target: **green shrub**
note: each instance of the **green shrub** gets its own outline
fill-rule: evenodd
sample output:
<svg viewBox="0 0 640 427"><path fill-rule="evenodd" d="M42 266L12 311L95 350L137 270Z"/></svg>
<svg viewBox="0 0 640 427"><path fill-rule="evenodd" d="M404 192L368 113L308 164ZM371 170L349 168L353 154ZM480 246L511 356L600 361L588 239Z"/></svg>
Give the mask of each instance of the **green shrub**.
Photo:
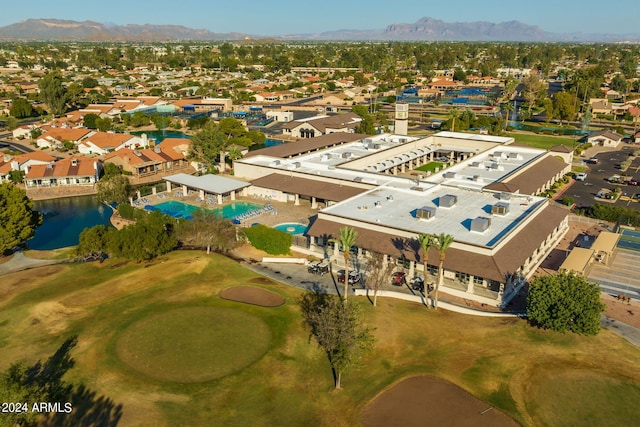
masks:
<svg viewBox="0 0 640 427"><path fill-rule="evenodd" d="M131 205L127 203L122 203L117 206L117 208L118 212L121 217L127 219L134 219L135 217L135 208Z"/></svg>
<svg viewBox="0 0 640 427"><path fill-rule="evenodd" d="M259 224L245 229L245 233L251 244L256 248L264 251L269 254L276 255L290 253L290 247L292 243L292 235L288 233Z"/></svg>
<svg viewBox="0 0 640 427"><path fill-rule="evenodd" d="M574 198L568 196L564 196L566 197L563 197L561 203L567 206L572 206L575 202Z"/></svg>

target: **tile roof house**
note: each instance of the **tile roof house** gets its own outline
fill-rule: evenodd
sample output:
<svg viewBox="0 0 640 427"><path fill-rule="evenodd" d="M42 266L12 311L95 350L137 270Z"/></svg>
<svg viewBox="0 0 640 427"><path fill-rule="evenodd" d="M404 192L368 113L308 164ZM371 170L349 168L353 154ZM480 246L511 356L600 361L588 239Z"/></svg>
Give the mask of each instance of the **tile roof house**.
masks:
<svg viewBox="0 0 640 427"><path fill-rule="evenodd" d="M78 151L83 154L92 154L103 155L125 148L144 148L149 146L147 135L139 136L128 134L120 134L104 132L95 132L78 144Z"/></svg>
<svg viewBox="0 0 640 427"><path fill-rule="evenodd" d="M310 138L336 132L341 132L354 133L357 126L362 120L356 113L344 113L331 116L326 115L313 117L306 119L292 121L282 126L283 133L291 136L295 138Z"/></svg>
<svg viewBox="0 0 640 427"><path fill-rule="evenodd" d="M84 128L78 128L74 129L68 128L50 128L36 139L36 145L40 148L62 148L64 141L70 141L77 145L85 138L92 134L94 131Z"/></svg>
<svg viewBox="0 0 640 427"><path fill-rule="evenodd" d="M130 172L134 177L138 178L152 175L170 173L177 173L189 167L189 163L186 158L189 148L190 141L188 139L172 138L167 138L160 144L152 148L137 150L126 148L113 152L104 157L104 161L115 164L120 167L123 171Z"/></svg>
<svg viewBox="0 0 640 427"><path fill-rule="evenodd" d="M0 183L2 182L9 181L10 172L14 170L20 170L25 171L30 167L34 165L46 165L55 162L56 158L48 154L41 151L35 151L14 156L6 154L0 157Z"/></svg>
<svg viewBox="0 0 640 427"><path fill-rule="evenodd" d="M101 164L99 160L95 159L78 156L74 156L44 165L35 165L28 167L25 173L25 184L27 188L33 188L63 186L94 185L98 180L101 169Z"/></svg>

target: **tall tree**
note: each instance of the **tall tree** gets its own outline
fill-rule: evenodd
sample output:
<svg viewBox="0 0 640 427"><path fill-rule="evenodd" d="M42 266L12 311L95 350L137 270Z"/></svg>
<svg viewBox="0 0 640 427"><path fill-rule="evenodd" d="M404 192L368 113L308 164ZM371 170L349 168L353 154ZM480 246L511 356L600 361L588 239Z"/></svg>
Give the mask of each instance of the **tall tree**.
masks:
<svg viewBox="0 0 640 427"><path fill-rule="evenodd" d="M194 212L191 220L180 222L177 228L177 238L185 245L206 248L208 254L212 251L225 253L237 246L236 233L235 226L228 220L220 217L209 210L199 209Z"/></svg>
<svg viewBox="0 0 640 427"><path fill-rule="evenodd" d="M197 161L206 165L209 171L214 171L214 165L218 156L221 156L222 162L224 156L222 153L227 147L229 139L219 128L214 122L209 122L191 138L191 156Z"/></svg>
<svg viewBox="0 0 640 427"><path fill-rule="evenodd" d="M455 107L454 107L449 111L448 116L448 117L451 121L450 131L455 132L455 122L458 116L459 116L459 112L457 108Z"/></svg>
<svg viewBox="0 0 640 427"><path fill-rule="evenodd" d="M33 203L27 196L24 190L10 183L2 183L0 186L0 255L6 251L20 244L33 237L37 228L42 222L42 217L40 213L33 210Z"/></svg>
<svg viewBox="0 0 640 427"><path fill-rule="evenodd" d="M379 291L383 290L389 282L389 279L395 266L391 263L385 262L386 255L378 252L369 252L366 271L365 283L368 289L372 289L374 293L373 298L373 306L377 307L377 299Z"/></svg>
<svg viewBox="0 0 640 427"><path fill-rule="evenodd" d="M111 204L114 203L122 203L127 201L132 194L133 190L129 179L123 175L111 175L104 178L97 183L97 196L100 201L113 208Z"/></svg>
<svg viewBox="0 0 640 427"><path fill-rule="evenodd" d="M304 321L310 331L310 335L314 337L319 345L327 354L334 376L334 384L336 389L341 388L341 379L342 373L359 364L362 357L374 347L375 339L371 330L363 325L359 304L350 304L334 296L317 292L307 292L302 297L299 303Z"/></svg>
<svg viewBox="0 0 640 427"><path fill-rule="evenodd" d="M38 84L42 101L48 106L49 112L55 116L60 116L64 113L67 99L66 91L62 84L62 77L57 73L49 73L38 82Z"/></svg>
<svg viewBox="0 0 640 427"><path fill-rule="evenodd" d="M347 300L348 292L349 269L350 253L351 247L355 245L357 240L358 234L353 228L347 227L341 227L339 231L339 238L335 239L330 239L336 246L336 250L338 250L338 245L342 247L345 264L345 270L344 293L343 297L345 301Z"/></svg>
<svg viewBox="0 0 640 427"><path fill-rule="evenodd" d="M428 264L428 258L429 250L436 245L435 237L431 234L426 234L422 233L418 235L418 241L422 250L423 271L423 275L425 290L425 295L428 299L429 290L428 292L429 287L427 282Z"/></svg>
<svg viewBox="0 0 640 427"><path fill-rule="evenodd" d="M32 115L33 111L32 105L24 98L16 98L12 103L9 112L10 115L18 119L30 117Z"/></svg>
<svg viewBox="0 0 640 427"><path fill-rule="evenodd" d="M504 104L503 103L503 107L506 112L505 127L505 129L508 125L509 120L510 112L514 111L515 108L513 104L509 102L508 102Z"/></svg>
<svg viewBox="0 0 640 427"><path fill-rule="evenodd" d="M553 95L552 101L554 113L555 112L560 120L568 121L575 119L576 111L577 99L575 95L571 93L565 92L558 92Z"/></svg>
<svg viewBox="0 0 640 427"><path fill-rule="evenodd" d="M444 278L444 263L446 255L446 252L454 241L454 236L444 233L442 233L435 237L435 246L439 254L439 259L438 280L435 287L434 296L434 308L437 309L438 307L438 294L440 286L443 284Z"/></svg>
<svg viewBox="0 0 640 427"><path fill-rule="evenodd" d="M550 329L560 332L568 331L580 334L595 335L599 332L601 314L606 308L600 299L600 288L598 284L589 281L583 277L562 271L557 274L534 278L531 282L527 299L527 311L529 322L534 326L546 329Z"/></svg>

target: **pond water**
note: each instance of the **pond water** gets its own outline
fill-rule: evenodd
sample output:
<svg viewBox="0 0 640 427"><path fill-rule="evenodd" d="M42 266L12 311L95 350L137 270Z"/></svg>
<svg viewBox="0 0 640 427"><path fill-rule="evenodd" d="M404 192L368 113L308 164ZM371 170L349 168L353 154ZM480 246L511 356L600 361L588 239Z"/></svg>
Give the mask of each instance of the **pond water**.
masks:
<svg viewBox="0 0 640 427"><path fill-rule="evenodd" d="M34 201L34 209L43 214L43 224L37 229L34 237L27 242L29 248L39 250L48 250L77 245L79 241L79 235L83 230L100 224L110 226L111 209L98 201L94 196L84 196L38 201Z"/></svg>

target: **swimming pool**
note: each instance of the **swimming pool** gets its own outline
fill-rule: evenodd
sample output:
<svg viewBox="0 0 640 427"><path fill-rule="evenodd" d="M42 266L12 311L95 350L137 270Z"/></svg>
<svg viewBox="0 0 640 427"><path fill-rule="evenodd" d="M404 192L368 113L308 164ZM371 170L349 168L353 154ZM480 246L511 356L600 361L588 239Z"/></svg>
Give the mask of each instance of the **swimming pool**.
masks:
<svg viewBox="0 0 640 427"><path fill-rule="evenodd" d="M273 226L276 229L294 235L301 235L307 230L308 226L303 224L297 223L284 223Z"/></svg>
<svg viewBox="0 0 640 427"><path fill-rule="evenodd" d="M176 201L168 201L152 206L146 206L145 209L150 210L158 210L167 215L177 218L182 218L191 219L194 211L201 209L200 207ZM229 219L254 211L262 209L262 206L253 203L243 202L233 202L233 203L214 209L207 209L222 217Z"/></svg>

